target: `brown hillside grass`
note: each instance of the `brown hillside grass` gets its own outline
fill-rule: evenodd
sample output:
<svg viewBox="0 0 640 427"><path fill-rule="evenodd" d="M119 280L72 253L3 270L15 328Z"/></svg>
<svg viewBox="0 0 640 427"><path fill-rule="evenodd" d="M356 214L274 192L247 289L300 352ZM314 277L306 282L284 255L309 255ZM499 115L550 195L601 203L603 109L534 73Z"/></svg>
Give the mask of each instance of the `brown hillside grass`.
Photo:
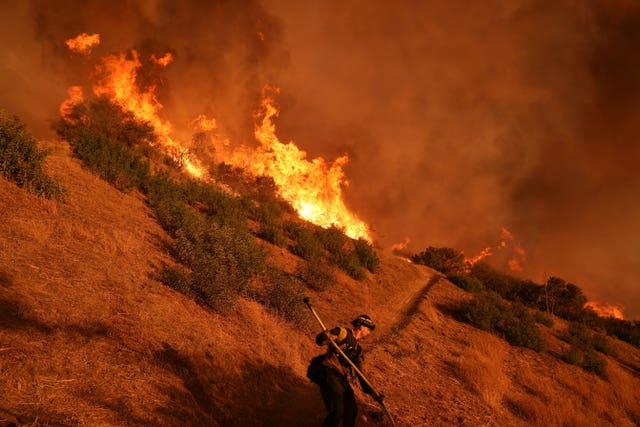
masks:
<svg viewBox="0 0 640 427"><path fill-rule="evenodd" d="M167 237L138 193L122 194L83 169L64 143L49 142L48 172L59 177L69 193L66 203L40 199L0 178L0 427L10 422L23 426L319 426L325 413L317 388L304 377L308 359L324 350L313 343L313 336L321 330L311 317L299 327L279 318L255 301L241 299L228 316L217 315L157 281L159 268L173 263L166 250ZM500 338L478 330L456 318L455 307L470 296L432 270L380 251L380 271L358 282L335 270L336 283L324 291L307 293L328 327L347 324L358 314L369 313L379 326L364 343L366 372L376 389L386 395L385 401L399 426L626 426L640 425L640 351L612 339L615 356L607 356L607 380L562 362L555 356L566 344L556 338L567 326L558 320L552 329L542 328L552 353L539 353L511 346ZM357 391L360 409L359 426L386 426L384 415L371 399ZM269 263L293 274L302 260L283 249L265 243Z"/></svg>

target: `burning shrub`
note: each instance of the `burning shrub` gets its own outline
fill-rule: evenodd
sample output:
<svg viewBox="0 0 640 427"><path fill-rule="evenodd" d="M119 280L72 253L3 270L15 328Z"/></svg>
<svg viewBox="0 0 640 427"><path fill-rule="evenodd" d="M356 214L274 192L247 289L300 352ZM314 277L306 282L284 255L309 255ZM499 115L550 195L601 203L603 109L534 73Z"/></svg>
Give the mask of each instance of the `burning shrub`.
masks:
<svg viewBox="0 0 640 427"><path fill-rule="evenodd" d="M58 134L69 142L75 155L88 167L102 178L111 183L123 192L143 187L150 176L150 169L149 162L135 150L145 147L147 156L150 152L148 143L154 139L153 131L150 125L137 121L131 113L127 113L115 105L104 99L100 99L87 105L79 104L74 107L70 116L54 124L54 128Z"/></svg>
<svg viewBox="0 0 640 427"><path fill-rule="evenodd" d="M9 117L4 111L0 110L0 173L20 186L46 198L62 200L66 192L59 182L47 176L43 169L44 160L46 156L46 151L39 150L33 136L27 132L25 127L17 116Z"/></svg>
<svg viewBox="0 0 640 427"><path fill-rule="evenodd" d="M415 263L425 265L438 271L444 274L460 273L465 270L465 263L464 254L457 250L450 248L444 248L428 247L425 251L411 256L411 260Z"/></svg>

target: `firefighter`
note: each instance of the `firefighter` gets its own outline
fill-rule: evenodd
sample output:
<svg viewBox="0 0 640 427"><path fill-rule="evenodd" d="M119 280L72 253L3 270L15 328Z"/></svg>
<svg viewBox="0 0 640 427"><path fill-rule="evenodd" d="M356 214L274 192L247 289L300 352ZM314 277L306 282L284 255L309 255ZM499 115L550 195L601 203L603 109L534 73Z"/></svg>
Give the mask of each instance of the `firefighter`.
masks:
<svg viewBox="0 0 640 427"><path fill-rule="evenodd" d="M350 364L329 344L327 351L322 357L315 358L317 362L315 382L320 386L322 398L328 413L322 425L324 427L337 427L342 422L344 427L354 427L357 415L357 407L354 393L348 378L355 375ZM375 325L370 316L362 314L351 322L353 329L337 327L329 331L330 338L341 348L344 353L360 370L363 361L362 350L359 341L364 339L375 329ZM364 380L358 377L362 390L376 399L380 399ZM316 335L316 345L328 345L328 337L324 332Z"/></svg>

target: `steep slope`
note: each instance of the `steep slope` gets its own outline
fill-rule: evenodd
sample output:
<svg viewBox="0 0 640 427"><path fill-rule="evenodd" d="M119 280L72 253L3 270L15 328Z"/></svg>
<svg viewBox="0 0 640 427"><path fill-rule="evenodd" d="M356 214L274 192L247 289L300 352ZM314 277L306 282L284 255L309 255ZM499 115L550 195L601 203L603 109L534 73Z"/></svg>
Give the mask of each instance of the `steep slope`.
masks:
<svg viewBox="0 0 640 427"><path fill-rule="evenodd" d="M321 350L312 343L318 329L312 318L300 329L277 318L255 301L241 300L230 315L220 316L156 281L159 267L173 262L166 252L167 237L138 193L123 194L83 169L64 143L49 142L48 170L70 191L66 204L40 199L0 178L0 424L67 426L165 425L170 426L320 426L324 411L317 388L304 377L307 361ZM371 313L379 326L365 344L369 379L387 396L386 402L398 425L416 426L481 425L637 425L640 421L640 382L637 377L640 355L637 349L615 341L616 358L608 357L609 381L559 361L555 356L518 348L455 319L453 312L458 302L470 297L434 271L381 252L381 271L358 282L337 271L337 283L325 292L309 294L327 325L346 324L359 313ZM387 425L379 409L358 391L361 402L361 426ZM301 260L285 250L266 244L271 262L291 271ZM560 322L544 332L558 352L564 344L556 338L565 326Z"/></svg>

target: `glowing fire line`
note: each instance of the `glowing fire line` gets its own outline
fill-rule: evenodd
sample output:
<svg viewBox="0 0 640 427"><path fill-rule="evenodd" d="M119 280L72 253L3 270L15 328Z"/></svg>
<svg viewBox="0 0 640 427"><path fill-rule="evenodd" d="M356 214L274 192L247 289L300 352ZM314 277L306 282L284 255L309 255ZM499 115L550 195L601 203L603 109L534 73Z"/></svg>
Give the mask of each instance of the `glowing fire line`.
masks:
<svg viewBox="0 0 640 427"><path fill-rule="evenodd" d="M278 93L278 89L268 88L264 91L260 111L256 114L254 134L260 146L254 149L241 147L229 152L216 146L216 156L223 156L221 160L236 166L241 166L255 175L265 175L273 178L280 196L290 203L302 218L324 227L335 226L343 229L347 235L353 238L363 238L371 242L367 225L348 210L343 201L342 187L348 185L342 168L348 161L347 154L328 164L322 157L307 161L307 154L292 142L285 144L279 141L273 119L279 113L272 98L266 92ZM169 121L160 119L159 112L163 107L156 97L156 87L152 85L142 90L137 86L138 72L142 65L137 50L131 50L130 54L111 54L104 57L97 68L98 81L93 87L93 93L97 96L104 96L131 113L138 119L150 123L158 138L158 143L170 157L180 161L186 171L195 177L204 179L209 175L198 159L191 155L185 146L171 137L173 126ZM82 86L75 86L69 89L69 98L60 107L61 116L67 117L73 106L83 102ZM202 130L214 129L216 125L215 119L208 119L201 114L191 124ZM171 53L159 58L154 55L149 59L152 63L164 66L169 65L173 59Z"/></svg>

